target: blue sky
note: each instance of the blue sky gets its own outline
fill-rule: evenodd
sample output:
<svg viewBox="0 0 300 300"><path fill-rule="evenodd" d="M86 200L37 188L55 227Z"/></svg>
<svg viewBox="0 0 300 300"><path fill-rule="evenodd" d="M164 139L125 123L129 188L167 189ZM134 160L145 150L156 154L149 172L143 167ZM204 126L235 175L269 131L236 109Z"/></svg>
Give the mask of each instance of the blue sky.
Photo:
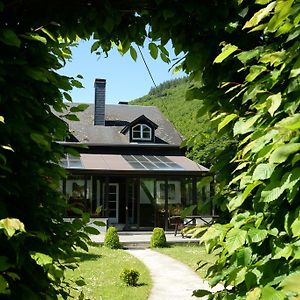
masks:
<svg viewBox="0 0 300 300"><path fill-rule="evenodd" d="M103 53L100 57L94 54L91 54L90 49L93 41L81 41L78 47L74 47L72 51L73 55L72 61L68 62L64 68L60 70L60 73L69 76L75 76L80 73L84 78L82 82L85 88L83 89L74 89L71 93L74 102L92 103L94 100L94 82L95 78L101 78L106 79L106 103L117 103L120 101L128 101L146 95L153 85L152 81L137 49L138 57L136 63L131 57L129 52L122 57L116 49L110 51L107 58ZM159 58L155 60L151 58L147 47L141 49L156 84L172 79L184 76L182 72L174 75L169 69L171 65L166 64ZM175 58L171 45L167 45L170 52L170 57Z"/></svg>

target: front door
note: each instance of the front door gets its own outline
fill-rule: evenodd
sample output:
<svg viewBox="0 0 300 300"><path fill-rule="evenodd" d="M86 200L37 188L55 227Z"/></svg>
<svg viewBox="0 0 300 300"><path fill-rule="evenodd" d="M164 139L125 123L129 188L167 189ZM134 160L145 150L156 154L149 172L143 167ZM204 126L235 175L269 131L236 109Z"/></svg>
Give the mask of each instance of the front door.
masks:
<svg viewBox="0 0 300 300"><path fill-rule="evenodd" d="M109 214L109 218L111 223L118 223L119 219L119 184L117 183L109 183L109 189L108 202Z"/></svg>

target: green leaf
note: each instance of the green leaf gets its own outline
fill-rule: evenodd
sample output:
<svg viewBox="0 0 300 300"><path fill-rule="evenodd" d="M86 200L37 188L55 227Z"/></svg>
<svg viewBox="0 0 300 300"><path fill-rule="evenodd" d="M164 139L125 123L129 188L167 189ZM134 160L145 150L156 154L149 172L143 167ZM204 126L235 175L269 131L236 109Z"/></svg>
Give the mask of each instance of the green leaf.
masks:
<svg viewBox="0 0 300 300"><path fill-rule="evenodd" d="M10 293L9 289L9 285L5 278L1 275L0 276L0 295L3 294L1 295L5 294L9 294Z"/></svg>
<svg viewBox="0 0 300 300"><path fill-rule="evenodd" d="M242 197L243 201L249 196L253 189L254 189L261 184L262 184L262 182L258 180L257 180L252 183L248 185L247 186L242 194Z"/></svg>
<svg viewBox="0 0 300 300"><path fill-rule="evenodd" d="M11 146L5 145L0 145L0 147L6 150L14 152L14 151Z"/></svg>
<svg viewBox="0 0 300 300"><path fill-rule="evenodd" d="M89 106L88 104L81 104L74 106L70 108L70 111L75 113L76 112L81 112L86 110Z"/></svg>
<svg viewBox="0 0 300 300"><path fill-rule="evenodd" d="M84 300L85 299L85 295L84 295L83 291L81 291L79 296L78 299L79 300Z"/></svg>
<svg viewBox="0 0 300 300"><path fill-rule="evenodd" d="M299 217L295 219L291 226L291 230L292 230L293 237L299 237L300 235L300 217L298 216Z"/></svg>
<svg viewBox="0 0 300 300"><path fill-rule="evenodd" d="M100 46L101 46L101 42L99 41L95 41L91 47L91 53L97 51Z"/></svg>
<svg viewBox="0 0 300 300"><path fill-rule="evenodd" d="M226 244L226 248L228 252L229 256L230 255L236 251L236 250L242 246L243 246L246 241L247 232L244 230L237 228L233 228L227 233L225 242Z"/></svg>
<svg viewBox="0 0 300 300"><path fill-rule="evenodd" d="M0 229L3 229L8 238L10 238L14 235L16 231L25 232L25 228L23 223L18 219L14 218L8 218L4 219L1 219L0 222Z"/></svg>
<svg viewBox="0 0 300 300"><path fill-rule="evenodd" d="M84 88L81 82L75 79L72 79L71 82L72 86L76 87L77 88Z"/></svg>
<svg viewBox="0 0 300 300"><path fill-rule="evenodd" d="M18 37L15 32L9 29L4 29L0 34L0 40L7 45L11 46L15 46L19 48L21 44L21 40Z"/></svg>
<svg viewBox="0 0 300 300"><path fill-rule="evenodd" d="M260 300L282 300L286 299L285 294L282 292L277 290L270 286L264 286L261 290L261 295Z"/></svg>
<svg viewBox="0 0 300 300"><path fill-rule="evenodd" d="M261 62L265 64L269 63L271 66L275 66L275 67L283 63L284 63L285 58L286 56L286 52L282 50L283 51L278 51L264 54L260 59L259 62Z"/></svg>
<svg viewBox="0 0 300 300"><path fill-rule="evenodd" d="M102 210L102 206L98 206L96 209L96 214L99 215Z"/></svg>
<svg viewBox="0 0 300 300"><path fill-rule="evenodd" d="M40 42L44 44L47 44L47 39L44 37L43 37L36 33L28 33L25 35L22 36L25 37L27 39L36 41Z"/></svg>
<svg viewBox="0 0 300 300"><path fill-rule="evenodd" d="M155 59L158 57L158 48L156 44L154 43L149 43L148 47L150 52L151 57Z"/></svg>
<svg viewBox="0 0 300 300"><path fill-rule="evenodd" d="M130 47L130 54L133 60L136 61L137 59L137 53L135 49L131 46Z"/></svg>
<svg viewBox="0 0 300 300"><path fill-rule="evenodd" d="M30 77L37 81L44 82L44 83L48 83L48 79L45 75L45 70L33 69L27 68L26 70L26 74Z"/></svg>
<svg viewBox="0 0 300 300"><path fill-rule="evenodd" d="M268 23L268 24L266 32L275 32L282 24L289 15L291 11L291 7L294 1L295 0L287 0L283 1L276 1L275 13L271 19Z"/></svg>
<svg viewBox="0 0 300 300"><path fill-rule="evenodd" d="M266 17L267 17L274 8L276 4L276 1L273 1L265 7L261 9L253 15L251 19L246 22L243 28L243 29L250 28L256 26Z"/></svg>
<svg viewBox="0 0 300 300"><path fill-rule="evenodd" d="M269 160L270 164L275 163L279 164L285 162L290 155L300 150L300 143L288 143L290 144L285 144L275 149L271 155Z"/></svg>
<svg viewBox="0 0 300 300"><path fill-rule="evenodd" d="M4 117L2 116L0 116L0 122L4 123Z"/></svg>
<svg viewBox="0 0 300 300"><path fill-rule="evenodd" d="M84 242L81 240L77 240L76 243L76 245L87 252L89 251L88 245Z"/></svg>
<svg viewBox="0 0 300 300"><path fill-rule="evenodd" d="M93 221L93 224L97 225L95 226L106 227L106 223L101 221Z"/></svg>
<svg viewBox="0 0 300 300"><path fill-rule="evenodd" d="M218 125L218 131L219 131L232 121L238 117L236 114L229 114L231 115L227 115Z"/></svg>
<svg viewBox="0 0 300 300"><path fill-rule="evenodd" d="M163 12L163 15L166 20L173 17L174 15L175 17L175 13L174 10L170 9L165 9L161 12Z"/></svg>
<svg viewBox="0 0 300 300"><path fill-rule="evenodd" d="M255 169L253 173L252 178L254 180L262 180L269 179L274 171L275 165L265 163L263 164L259 164Z"/></svg>
<svg viewBox="0 0 300 300"><path fill-rule="evenodd" d="M191 89L187 89L185 96L185 100L187 101L191 101L195 99L204 99L204 96L202 90L199 88L189 88Z"/></svg>
<svg viewBox="0 0 300 300"><path fill-rule="evenodd" d="M272 202L278 199L283 193L285 189L285 187L281 186L277 186L279 187L274 187L270 189L271 190L266 189L261 192L261 201L268 203Z"/></svg>
<svg viewBox="0 0 300 300"><path fill-rule="evenodd" d="M244 247L245 248L242 248L238 251L237 251L236 255L238 264L242 266L248 266L250 264L252 255L252 251L251 248L247 247L248 248Z"/></svg>
<svg viewBox="0 0 300 300"><path fill-rule="evenodd" d="M157 45L161 52L165 54L167 56L169 56L169 53L167 49L162 45Z"/></svg>
<svg viewBox="0 0 300 300"><path fill-rule="evenodd" d="M248 75L246 77L246 81L251 82L262 73L268 70L267 69L265 66L261 65L254 65L250 67L250 71Z"/></svg>
<svg viewBox="0 0 300 300"><path fill-rule="evenodd" d="M255 3L258 4L263 5L267 4L273 0L255 0Z"/></svg>
<svg viewBox="0 0 300 300"><path fill-rule="evenodd" d="M225 237L226 233L230 227L232 227L231 223L230 225L213 224L213 225L209 227L205 233L200 239L200 243L201 243L216 239L218 243L219 239L220 240L222 241Z"/></svg>
<svg viewBox="0 0 300 300"><path fill-rule="evenodd" d="M298 113L297 113L292 116L282 119L281 121L276 124L276 127L289 129L292 130L296 130L300 129L300 114Z"/></svg>
<svg viewBox="0 0 300 300"><path fill-rule="evenodd" d="M268 111L272 117L274 114L280 106L282 99L281 94L280 92L276 94L268 97L266 100L269 108L268 107Z"/></svg>
<svg viewBox="0 0 300 300"><path fill-rule="evenodd" d="M228 44L222 48L222 52L216 57L213 63L220 63L228 57L237 50L238 50L238 47L234 45Z"/></svg>
<svg viewBox="0 0 300 300"><path fill-rule="evenodd" d="M241 194L239 194L235 197L231 199L228 205L228 208L230 212L240 207L251 193L253 189L257 187L258 185L262 184L262 182L257 180L250 184L246 186L246 187L243 193Z"/></svg>
<svg viewBox="0 0 300 300"><path fill-rule="evenodd" d="M206 186L212 182L213 181L213 177L211 176L205 176L204 178L203 176L199 182L198 180L197 187L202 187Z"/></svg>
<svg viewBox="0 0 300 300"><path fill-rule="evenodd" d="M254 130L254 128L253 126L257 120L260 116L259 114L256 115L247 119L245 118L240 118L235 124L233 130L234 136L238 135L239 134L245 134Z"/></svg>
<svg viewBox="0 0 300 300"><path fill-rule="evenodd" d="M75 282L77 286L85 286L86 284L84 280L80 279L81 280L76 280Z"/></svg>
<svg viewBox="0 0 300 300"><path fill-rule="evenodd" d="M254 289L248 292L246 296L246 300L259 300L261 295L261 289L257 287L254 288Z"/></svg>
<svg viewBox="0 0 300 300"><path fill-rule="evenodd" d="M262 50L262 49L258 47L252 50L246 51L244 51L237 55L235 56L244 64L253 58L257 57L260 53Z"/></svg>
<svg viewBox="0 0 300 300"><path fill-rule="evenodd" d="M74 114L66 114L64 117L69 120L74 121L80 121L80 119Z"/></svg>
<svg viewBox="0 0 300 300"><path fill-rule="evenodd" d="M10 277L13 281L18 280L20 280L20 276L17 274L13 272L6 272L6 275Z"/></svg>
<svg viewBox="0 0 300 300"><path fill-rule="evenodd" d="M12 266L11 262L10 264L9 261L8 257L4 256L0 256L0 272L6 271L8 269Z"/></svg>
<svg viewBox="0 0 300 300"><path fill-rule="evenodd" d="M31 254L30 255L33 260L35 260L38 265L43 266L48 265L53 263L53 259L50 256L43 253L37 252L31 252Z"/></svg>
<svg viewBox="0 0 300 300"><path fill-rule="evenodd" d="M299 286L300 278L300 273L299 271L291 274L290 274L284 279L283 280L280 285L283 289L285 291L290 291L295 292L299 294L300 294L300 284Z"/></svg>
<svg viewBox="0 0 300 300"><path fill-rule="evenodd" d="M71 95L66 92L63 92L63 94L66 100L72 102L72 97L70 96Z"/></svg>
<svg viewBox="0 0 300 300"><path fill-rule="evenodd" d="M42 145L46 147L49 147L49 142L45 139L44 135L37 133L31 133L30 137L31 137L32 140L38 144Z"/></svg>
<svg viewBox="0 0 300 300"><path fill-rule="evenodd" d="M290 78L297 77L299 74L300 76L300 55L297 59L290 72L290 76L289 76Z"/></svg>
<svg viewBox="0 0 300 300"><path fill-rule="evenodd" d="M85 228L84 226L84 231L89 234L96 235L98 235L100 232L95 227L87 226Z"/></svg>
<svg viewBox="0 0 300 300"><path fill-rule="evenodd" d="M85 211L82 215L82 220L86 225L90 220L90 214L86 212Z"/></svg>
<svg viewBox="0 0 300 300"><path fill-rule="evenodd" d="M211 291L199 289L200 290L197 290L193 291L193 296L198 297L203 297L209 295L213 294L212 293Z"/></svg>
<svg viewBox="0 0 300 300"><path fill-rule="evenodd" d="M283 258L287 259L292 255L293 251L293 246L289 244L287 245L286 245L281 249L279 249L272 258L273 259L279 259L283 257Z"/></svg>
<svg viewBox="0 0 300 300"><path fill-rule="evenodd" d="M292 166L294 166L300 159L300 153L296 153L298 154L295 154L292 160Z"/></svg>
<svg viewBox="0 0 300 300"><path fill-rule="evenodd" d="M268 234L268 231L264 229L250 228L248 232L248 238L250 243L259 243L264 240L265 240Z"/></svg>
<svg viewBox="0 0 300 300"><path fill-rule="evenodd" d="M42 28L41 31L45 33L51 40L56 41L56 39L52 33L48 30L44 28Z"/></svg>
<svg viewBox="0 0 300 300"><path fill-rule="evenodd" d="M113 18L109 16L107 16L103 24L103 27L108 31L106 32L111 33L114 27L115 23Z"/></svg>
<svg viewBox="0 0 300 300"><path fill-rule="evenodd" d="M183 209L183 211L181 213L181 218L183 219L187 217L185 216L192 215L193 215L193 212L197 206L198 205L193 205L189 206Z"/></svg>
<svg viewBox="0 0 300 300"><path fill-rule="evenodd" d="M166 63L170 63L170 60L168 56L163 53L160 53L160 58Z"/></svg>
<svg viewBox="0 0 300 300"><path fill-rule="evenodd" d="M72 212L76 213L74 214L82 215L83 213L84 212L80 209L76 207L71 206L70 208Z"/></svg>

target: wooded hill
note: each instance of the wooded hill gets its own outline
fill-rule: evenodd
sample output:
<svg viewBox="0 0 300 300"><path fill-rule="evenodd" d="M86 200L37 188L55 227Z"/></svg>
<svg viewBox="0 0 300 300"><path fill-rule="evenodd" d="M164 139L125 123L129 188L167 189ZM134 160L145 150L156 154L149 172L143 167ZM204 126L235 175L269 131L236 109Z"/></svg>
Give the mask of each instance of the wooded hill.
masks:
<svg viewBox="0 0 300 300"><path fill-rule="evenodd" d="M191 84L188 77L183 77L185 78L176 79L164 82L156 87L151 89L148 94L140 98L130 101L130 103L128 104L154 106L158 107L167 119L172 122L178 131L182 134L185 139L184 145L187 145L188 149L187 156L200 163L208 167L215 163L216 159L216 153L230 143L230 139L226 137L217 137L216 126L210 120L209 116L201 111L203 106L202 101L197 99L189 101L185 100L185 95L187 90Z"/></svg>

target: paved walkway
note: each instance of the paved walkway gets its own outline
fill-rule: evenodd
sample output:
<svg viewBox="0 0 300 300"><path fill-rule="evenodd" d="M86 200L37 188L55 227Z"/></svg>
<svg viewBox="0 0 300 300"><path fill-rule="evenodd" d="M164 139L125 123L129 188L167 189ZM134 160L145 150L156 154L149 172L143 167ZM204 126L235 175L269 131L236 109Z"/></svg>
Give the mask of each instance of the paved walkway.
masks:
<svg viewBox="0 0 300 300"><path fill-rule="evenodd" d="M193 290L202 289L209 289L208 283L204 281L194 272L190 268L178 261L172 258L149 249L129 249L128 252L136 257L144 263L150 271L153 283L153 287L150 296L148 300L178 300L201 299L205 299L204 297L200 298L192 297ZM222 289L221 284L212 290L218 290Z"/></svg>
<svg viewBox="0 0 300 300"><path fill-rule="evenodd" d="M120 241L122 243L126 246L126 244L150 244L151 234L152 236L152 231L144 232L120 231L122 232L118 232ZM167 242L172 243L184 243L199 242L199 239L193 238L182 238L180 233L175 236L173 231L171 232L167 232L165 233ZM103 243L105 235L106 234L101 232L101 234L95 235L91 235L91 238L94 242L99 243Z"/></svg>

